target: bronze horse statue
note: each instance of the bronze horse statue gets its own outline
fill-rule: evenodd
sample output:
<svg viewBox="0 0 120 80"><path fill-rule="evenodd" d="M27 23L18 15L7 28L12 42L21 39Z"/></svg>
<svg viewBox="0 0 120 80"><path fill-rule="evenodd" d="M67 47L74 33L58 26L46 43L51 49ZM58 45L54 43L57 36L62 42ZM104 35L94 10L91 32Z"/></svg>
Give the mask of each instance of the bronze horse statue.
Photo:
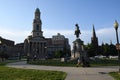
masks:
<svg viewBox="0 0 120 80"><path fill-rule="evenodd" d="M75 32L76 38L79 38L79 36L81 33L79 29L79 27L77 23L76 26L75 24L76 28Z"/></svg>

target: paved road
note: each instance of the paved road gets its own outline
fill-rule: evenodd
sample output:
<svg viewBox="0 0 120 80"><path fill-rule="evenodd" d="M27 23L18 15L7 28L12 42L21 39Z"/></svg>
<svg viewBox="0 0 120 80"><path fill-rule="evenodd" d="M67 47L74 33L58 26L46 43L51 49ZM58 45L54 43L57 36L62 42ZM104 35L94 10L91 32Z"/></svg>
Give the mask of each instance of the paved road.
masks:
<svg viewBox="0 0 120 80"><path fill-rule="evenodd" d="M67 73L68 74L65 80L114 80L112 77L107 74L108 73L113 71L117 71L118 69L118 67L113 67L115 66L111 67L99 67L95 68L95 67L86 68L78 67L79 68L75 67L60 67L46 66L42 66L34 65L26 64L26 62L24 61L20 62L10 63L6 66L11 67L19 68L30 69L45 70L52 70L63 71Z"/></svg>

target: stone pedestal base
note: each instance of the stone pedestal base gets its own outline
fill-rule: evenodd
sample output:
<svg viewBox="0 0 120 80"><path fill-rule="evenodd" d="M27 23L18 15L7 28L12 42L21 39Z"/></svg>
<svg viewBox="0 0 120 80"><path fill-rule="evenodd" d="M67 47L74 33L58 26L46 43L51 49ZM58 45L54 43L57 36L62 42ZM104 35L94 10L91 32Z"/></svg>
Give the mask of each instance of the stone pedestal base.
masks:
<svg viewBox="0 0 120 80"><path fill-rule="evenodd" d="M89 62L89 59L88 59L86 51L84 49L83 41L82 40L78 38L79 39L76 39L73 43L73 49L71 55L71 59L73 60L77 59L78 60L79 59L81 63L85 64Z"/></svg>

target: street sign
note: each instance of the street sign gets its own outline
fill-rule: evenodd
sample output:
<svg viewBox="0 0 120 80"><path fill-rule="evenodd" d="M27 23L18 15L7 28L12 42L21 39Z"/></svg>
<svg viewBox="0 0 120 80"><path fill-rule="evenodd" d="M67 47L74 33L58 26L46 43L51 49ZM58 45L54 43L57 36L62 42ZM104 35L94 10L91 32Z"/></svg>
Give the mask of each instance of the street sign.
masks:
<svg viewBox="0 0 120 80"><path fill-rule="evenodd" d="M119 50L120 50L120 44L116 44L116 49Z"/></svg>

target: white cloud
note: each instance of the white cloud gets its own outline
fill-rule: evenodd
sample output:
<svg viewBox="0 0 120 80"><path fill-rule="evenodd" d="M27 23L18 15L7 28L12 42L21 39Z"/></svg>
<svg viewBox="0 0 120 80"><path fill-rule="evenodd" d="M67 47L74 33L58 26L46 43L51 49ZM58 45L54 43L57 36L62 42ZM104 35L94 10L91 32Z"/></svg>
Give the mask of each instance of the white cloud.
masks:
<svg viewBox="0 0 120 80"><path fill-rule="evenodd" d="M110 43L111 40L113 43L116 43L116 36L114 28L110 27L112 28L105 28L97 30L96 32L100 43L104 42L105 43ZM119 35L120 35L120 34L119 33Z"/></svg>
<svg viewBox="0 0 120 80"><path fill-rule="evenodd" d="M62 35L67 35L65 36L69 35L67 36L74 34L74 30L50 30L44 29L46 30L42 30L44 31L44 35L47 37L48 36L52 37L52 35L57 35L57 33L60 33Z"/></svg>
<svg viewBox="0 0 120 80"><path fill-rule="evenodd" d="M112 28L105 28L97 30L97 34L108 35L109 33L109 35L114 33L114 29Z"/></svg>
<svg viewBox="0 0 120 80"><path fill-rule="evenodd" d="M3 27L4 28L0 28L0 36L2 36L4 38L12 40L16 42L16 43L23 42L25 38L29 35L30 35L31 31L27 31L23 30L24 31L17 29L19 30L10 29L6 29ZM100 45L102 42L109 43L111 39L112 40L114 44L116 42L116 38L115 31L113 28L104 28L102 29L96 30L96 34L99 40ZM50 38L54 35L58 35L56 34L59 33L62 35L65 35L66 38L69 38L70 43L72 46L72 42L76 39L74 34L74 30L56 30L44 29L43 32L44 36L48 38ZM81 40L83 40L85 44L90 43L91 41L92 31L90 30L81 30L81 34L80 36ZM120 36L120 31L119 34Z"/></svg>
<svg viewBox="0 0 120 80"><path fill-rule="evenodd" d="M29 35L29 31L23 31L11 29L0 28L0 36L6 39L9 39L15 41L17 43L23 42L25 38Z"/></svg>

